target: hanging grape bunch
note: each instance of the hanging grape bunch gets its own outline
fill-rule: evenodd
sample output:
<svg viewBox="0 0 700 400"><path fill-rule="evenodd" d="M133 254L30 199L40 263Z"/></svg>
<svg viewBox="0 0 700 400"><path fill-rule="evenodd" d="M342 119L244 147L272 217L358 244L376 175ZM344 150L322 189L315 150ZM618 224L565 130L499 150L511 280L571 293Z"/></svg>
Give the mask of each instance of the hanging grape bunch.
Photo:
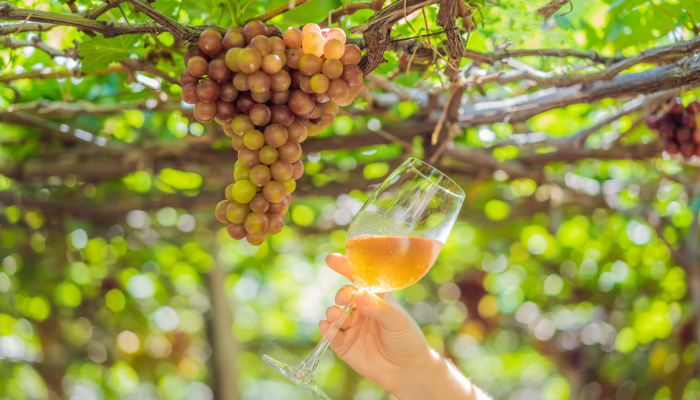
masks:
<svg viewBox="0 0 700 400"><path fill-rule="evenodd" d="M690 159L694 154L700 156L700 130L697 124L698 113L700 112L700 102L696 101L692 102L685 108L679 99L674 99L667 111L660 115L654 114L649 114L646 121L649 128L658 131L659 137L665 141L665 151L670 154L676 154L680 153L686 159Z"/></svg>
<svg viewBox="0 0 700 400"><path fill-rule="evenodd" d="M303 173L301 143L309 136L315 136L332 123L341 106L349 106L363 88L363 73L357 65L361 58L361 51L356 45L346 44L346 34L339 28L321 30L317 24L305 24L302 30L290 27L283 33L279 27L253 20L247 23L244 28L234 27L223 36L216 30L206 30L200 35L198 47L188 50L184 58L186 69L180 77L183 102L194 105L194 117L198 122L207 123L213 120L222 125L226 135L232 137L232 146L238 153L233 183L225 189L225 199L218 204L215 211L218 220L228 224L228 235L237 240L245 238L251 245L261 245L267 235L275 235L281 231L296 183Z"/></svg>

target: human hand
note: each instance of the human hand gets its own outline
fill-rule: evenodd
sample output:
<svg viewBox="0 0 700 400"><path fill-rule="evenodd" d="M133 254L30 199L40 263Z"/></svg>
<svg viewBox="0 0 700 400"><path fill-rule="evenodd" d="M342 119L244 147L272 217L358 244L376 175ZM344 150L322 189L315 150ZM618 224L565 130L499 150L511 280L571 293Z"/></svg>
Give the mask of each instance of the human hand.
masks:
<svg viewBox="0 0 700 400"><path fill-rule="evenodd" d="M389 293L376 295L364 290L357 291L353 286L345 286L339 290L336 296L336 303L341 307L333 306L326 310L326 320L320 322L320 332L322 336L341 315L341 308L352 300L352 295L356 292L355 307L331 342L331 347L338 356L364 377L373 381L389 392L396 394L404 384L405 380L411 379L414 374L424 373L434 359L430 352L429 346L422 332L417 324ZM327 264L334 270L352 281L348 259L341 254L329 254L326 259Z"/></svg>

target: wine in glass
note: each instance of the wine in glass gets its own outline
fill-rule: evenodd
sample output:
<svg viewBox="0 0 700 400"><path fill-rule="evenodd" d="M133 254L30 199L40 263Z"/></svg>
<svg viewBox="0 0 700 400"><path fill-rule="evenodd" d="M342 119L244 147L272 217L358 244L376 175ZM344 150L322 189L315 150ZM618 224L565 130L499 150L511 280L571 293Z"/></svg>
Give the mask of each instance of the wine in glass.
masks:
<svg viewBox="0 0 700 400"><path fill-rule="evenodd" d="M454 224L464 199L464 191L447 176L428 164L414 158L409 158L390 175L371 196L351 222L346 241L346 250L354 283L362 289L375 293L398 290L411 285L423 277L434 263ZM264 355L263 360L319 400L331 400L314 382L315 370L324 352L352 309L353 300L343 310L341 316L332 326L310 356L297 366L290 366Z"/></svg>

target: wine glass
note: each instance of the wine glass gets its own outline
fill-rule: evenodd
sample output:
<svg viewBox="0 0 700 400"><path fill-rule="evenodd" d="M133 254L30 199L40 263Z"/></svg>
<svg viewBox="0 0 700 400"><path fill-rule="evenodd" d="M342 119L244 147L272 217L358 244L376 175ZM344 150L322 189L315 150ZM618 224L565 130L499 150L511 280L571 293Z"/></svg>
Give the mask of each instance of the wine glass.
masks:
<svg viewBox="0 0 700 400"><path fill-rule="evenodd" d="M392 173L371 196L351 222L346 241L346 251L354 283L362 289L375 293L399 290L416 282L426 274L436 259L456 220L465 196L463 190L447 176L427 163L410 157ZM350 301L343 310L340 317L331 327L309 357L297 366L290 366L263 355L263 360L319 400L331 400L314 382L315 371L322 355L352 309L354 301Z"/></svg>

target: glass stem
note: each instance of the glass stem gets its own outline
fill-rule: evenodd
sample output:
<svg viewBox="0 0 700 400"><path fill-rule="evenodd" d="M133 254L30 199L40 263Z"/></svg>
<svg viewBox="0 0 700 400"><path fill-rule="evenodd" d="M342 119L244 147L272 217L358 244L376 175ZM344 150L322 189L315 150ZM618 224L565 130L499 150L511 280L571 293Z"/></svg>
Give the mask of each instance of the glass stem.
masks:
<svg viewBox="0 0 700 400"><path fill-rule="evenodd" d="M355 294L353 294L349 303L344 307L338 320L335 321L324 336L321 342L317 345L313 351L298 367L301 370L306 374L313 377L322 356L346 319L350 314L354 306Z"/></svg>

